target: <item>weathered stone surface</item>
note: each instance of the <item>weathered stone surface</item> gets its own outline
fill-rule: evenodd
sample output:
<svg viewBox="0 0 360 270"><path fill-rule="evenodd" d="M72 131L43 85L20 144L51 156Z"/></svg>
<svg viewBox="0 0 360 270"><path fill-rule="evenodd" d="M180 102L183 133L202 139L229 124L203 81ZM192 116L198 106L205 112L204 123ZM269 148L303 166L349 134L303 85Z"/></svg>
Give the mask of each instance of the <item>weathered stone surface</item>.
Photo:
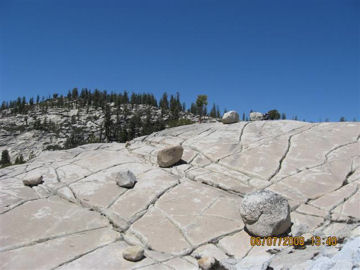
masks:
<svg viewBox="0 0 360 270"><path fill-rule="evenodd" d="M239 114L235 111L229 111L224 114L222 118L222 122L225 124L230 124L235 123L239 121Z"/></svg>
<svg viewBox="0 0 360 270"><path fill-rule="evenodd" d="M137 183L135 175L129 170L127 170L125 171L120 172L116 175L116 179L115 180L118 186L126 188L131 188L135 185L136 181Z"/></svg>
<svg viewBox="0 0 360 270"><path fill-rule="evenodd" d="M133 140L128 147L118 143L84 145L80 147L63 151L45 151L29 163L0 169L0 259L2 269L146 269L194 269L198 269L197 258L212 257L230 269L255 269L261 267L300 269L309 269L319 256L336 267L345 266L353 267L356 262L348 257L337 261L333 258L351 238L360 235L360 217L358 205L360 191L359 123L309 123L287 120L240 122L225 126L221 123L207 123L176 127ZM251 247L250 236L242 220L240 209L245 194L263 189L270 190L279 194L289 201L292 225L290 235L301 235L309 239L315 234L322 237L335 236L344 241L331 248L309 247L302 249L287 247ZM182 159L188 163L168 168L158 168L156 152L174 144L181 144L184 150ZM118 186L115 180L117 172L129 170L136 176L137 184L130 189ZM124 259L122 253L130 245L143 246L145 258L134 263ZM22 180L43 175L43 184L30 188L24 185Z"/></svg>
<svg viewBox="0 0 360 270"><path fill-rule="evenodd" d="M171 146L164 149L158 152L157 157L157 161L160 167L169 167L177 163L181 159L183 152L183 147L179 145L177 146Z"/></svg>
<svg viewBox="0 0 360 270"><path fill-rule="evenodd" d="M35 177L26 179L23 180L24 185L27 186L31 187L36 186L43 183L43 176L39 176Z"/></svg>
<svg viewBox="0 0 360 270"><path fill-rule="evenodd" d="M65 235L56 238L15 249L6 251L0 253L1 269L53 269L65 262L70 261L75 257L90 252L98 247L112 243L119 237L119 233L114 231L109 228L100 228L87 231ZM86 266L83 264L76 269L82 269ZM93 264L90 268L85 269L96 269Z"/></svg>
<svg viewBox="0 0 360 270"><path fill-rule="evenodd" d="M270 191L264 190L262 191L257 191L246 195L243 200L240 207L240 212L245 225L249 232L257 236L277 236L287 231L291 225L290 216L290 208L287 200L280 195Z"/></svg>
<svg viewBox="0 0 360 270"><path fill-rule="evenodd" d="M212 244L207 244L196 249L192 254L195 258L210 257L212 257L219 261L228 257L221 249Z"/></svg>
<svg viewBox="0 0 360 270"><path fill-rule="evenodd" d="M264 119L263 114L259 112L251 112L250 115L250 121L260 121Z"/></svg>
<svg viewBox="0 0 360 270"><path fill-rule="evenodd" d="M129 261L136 262L144 258L144 250L142 247L138 246L131 246L129 247L128 247L124 250L123 251L122 256L123 254L123 258Z"/></svg>

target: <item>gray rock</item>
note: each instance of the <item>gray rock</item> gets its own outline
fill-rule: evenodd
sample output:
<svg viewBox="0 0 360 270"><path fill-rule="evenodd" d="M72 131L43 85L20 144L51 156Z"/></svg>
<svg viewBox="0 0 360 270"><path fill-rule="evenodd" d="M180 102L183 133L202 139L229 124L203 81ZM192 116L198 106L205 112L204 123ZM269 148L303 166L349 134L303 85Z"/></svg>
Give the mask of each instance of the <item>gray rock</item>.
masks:
<svg viewBox="0 0 360 270"><path fill-rule="evenodd" d="M198 264L200 268L200 269L204 270L208 270L215 269L217 262L217 261L214 257L208 256L204 256L206 257L203 257L198 260Z"/></svg>
<svg viewBox="0 0 360 270"><path fill-rule="evenodd" d="M242 259L237 259L233 258L225 259L220 261L220 269L231 270L254 270L252 269L261 270L267 270L273 256L249 256Z"/></svg>
<svg viewBox="0 0 360 270"><path fill-rule="evenodd" d="M240 207L240 213L246 227L249 232L255 235L264 237L269 236L277 236L287 231L291 225L290 216L290 207L287 200L280 195L271 191L263 190L250 193L245 196Z"/></svg>
<svg viewBox="0 0 360 270"><path fill-rule="evenodd" d="M264 120L263 114L259 112L251 112L250 115L250 121L259 121Z"/></svg>
<svg viewBox="0 0 360 270"><path fill-rule="evenodd" d="M118 186L125 188L133 188L136 183L137 182L136 177L130 170L125 170L127 171L122 171L118 173L117 172L116 179L115 179Z"/></svg>
<svg viewBox="0 0 360 270"><path fill-rule="evenodd" d="M183 147L179 145L178 146L174 146L168 147L158 152L157 157L157 161L160 167L169 167L177 163L181 159L183 152Z"/></svg>
<svg viewBox="0 0 360 270"><path fill-rule="evenodd" d="M222 121L224 124L228 124L235 123L239 121L239 114L235 111L230 111L228 112L227 112L223 115L222 120Z"/></svg>
<svg viewBox="0 0 360 270"><path fill-rule="evenodd" d="M328 269L350 269L348 270L354 269L355 266L359 267L360 263L360 237L356 237L358 238L351 239L346 242L340 251L336 253L333 257L329 257L322 251L320 256L316 257L316 259L311 262L309 269L317 270Z"/></svg>
<svg viewBox="0 0 360 270"><path fill-rule="evenodd" d="M136 262L142 260L144 257L144 250L142 247L138 246L131 246L124 249L123 254L123 258L129 261Z"/></svg>
<svg viewBox="0 0 360 270"><path fill-rule="evenodd" d="M23 180L23 184L26 186L27 186L31 187L36 186L43 183L43 176L37 176L35 177L34 177L26 179Z"/></svg>

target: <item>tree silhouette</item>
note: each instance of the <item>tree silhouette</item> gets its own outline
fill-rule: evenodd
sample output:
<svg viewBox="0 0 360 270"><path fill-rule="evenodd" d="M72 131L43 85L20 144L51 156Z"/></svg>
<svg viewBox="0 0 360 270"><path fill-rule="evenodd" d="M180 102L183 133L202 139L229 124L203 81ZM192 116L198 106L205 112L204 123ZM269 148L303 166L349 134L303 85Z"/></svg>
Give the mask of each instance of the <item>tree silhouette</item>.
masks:
<svg viewBox="0 0 360 270"><path fill-rule="evenodd" d="M202 117L205 113L206 115L206 107L208 103L207 100L207 95L198 95L196 102L196 103L200 117L199 120L201 124Z"/></svg>

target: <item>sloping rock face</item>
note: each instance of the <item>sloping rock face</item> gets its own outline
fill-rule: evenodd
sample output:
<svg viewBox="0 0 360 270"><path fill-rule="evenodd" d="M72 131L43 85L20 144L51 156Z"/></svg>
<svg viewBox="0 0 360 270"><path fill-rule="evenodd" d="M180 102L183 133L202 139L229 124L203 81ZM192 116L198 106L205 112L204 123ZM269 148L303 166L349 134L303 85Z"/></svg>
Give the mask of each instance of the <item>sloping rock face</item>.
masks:
<svg viewBox="0 0 360 270"><path fill-rule="evenodd" d="M298 269L298 265L305 262L303 269L316 263L317 256L326 256L335 266L338 252L343 245L340 241L360 236L359 186L360 180L360 123L327 123L315 124L293 121L270 121L266 122L241 122L230 125L219 123L198 124L170 129L133 140L126 149L124 144L91 144L64 151L43 152L29 163L0 169L0 253L1 269L198 269L198 255L212 257L230 269L259 269L263 267ZM338 243L332 247L311 245L311 241L302 249L286 246L251 246L250 237L244 228L239 209L245 194L258 190L268 190L278 193L290 202L292 225L290 235L314 235L326 240L328 236L338 237ZM180 145L185 149L182 158L185 162L170 168L160 168L157 164L157 151L172 145ZM131 189L119 187L114 180L116 173L130 169L136 177L138 183ZM142 246L146 255L140 262L126 261L121 254L130 246ZM31 187L24 186L23 180L43 176L43 184ZM358 263L352 259L351 265Z"/></svg>
<svg viewBox="0 0 360 270"><path fill-rule="evenodd" d="M105 140L104 128L105 112L100 108L92 106L88 108L84 107L78 107L73 101L68 107L62 108L51 107L45 110L37 106L25 114L11 114L9 109L0 111L0 152L6 149L9 151L11 162L14 163L15 159L21 154L26 161L37 156L44 150L58 149L64 147L68 138L73 136L84 141L100 142ZM121 128L125 128L132 117L136 115L140 116L142 120L146 119L147 110L150 114L150 122L153 123L158 120L167 121L170 117L170 112L166 111L162 114L160 108L142 104L133 105L129 104L119 106L119 115L115 103L108 103L111 109L111 120L115 123L119 123ZM180 119L186 119L197 122L199 117L187 112L179 112ZM206 116L202 122L216 120ZM41 126L36 127L36 122L41 123ZM136 127L136 137L139 131Z"/></svg>

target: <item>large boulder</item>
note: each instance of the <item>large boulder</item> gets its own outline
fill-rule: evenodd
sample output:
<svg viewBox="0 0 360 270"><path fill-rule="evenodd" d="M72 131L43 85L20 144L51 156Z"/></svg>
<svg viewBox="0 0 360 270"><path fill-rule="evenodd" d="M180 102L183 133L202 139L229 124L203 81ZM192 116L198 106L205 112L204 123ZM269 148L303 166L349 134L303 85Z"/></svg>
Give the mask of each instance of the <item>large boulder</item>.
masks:
<svg viewBox="0 0 360 270"><path fill-rule="evenodd" d="M279 194L266 190L252 192L246 195L243 200L240 207L240 213L247 229L251 234L263 237L280 235L287 231L291 225L290 216L290 207L287 200Z"/></svg>
<svg viewBox="0 0 360 270"><path fill-rule="evenodd" d="M41 175L42 176L38 176L26 179L23 180L23 184L26 186L27 186L31 187L36 186L43 183L43 176Z"/></svg>
<svg viewBox="0 0 360 270"><path fill-rule="evenodd" d="M224 124L228 124L235 123L239 121L239 114L235 111L230 111L228 112L227 112L223 115L222 120L222 121Z"/></svg>
<svg viewBox="0 0 360 270"><path fill-rule="evenodd" d="M264 120L264 117L262 113L260 112L251 112L250 115L250 121L259 121Z"/></svg>
<svg viewBox="0 0 360 270"><path fill-rule="evenodd" d="M157 161L160 167L169 167L175 164L180 161L181 158L183 153L183 147L180 145L176 146L174 146L168 147L158 152L157 157Z"/></svg>
<svg viewBox="0 0 360 270"><path fill-rule="evenodd" d="M115 180L118 186L125 188L132 188L135 184L137 181L135 175L129 170L124 170L126 171L122 171L116 174Z"/></svg>

